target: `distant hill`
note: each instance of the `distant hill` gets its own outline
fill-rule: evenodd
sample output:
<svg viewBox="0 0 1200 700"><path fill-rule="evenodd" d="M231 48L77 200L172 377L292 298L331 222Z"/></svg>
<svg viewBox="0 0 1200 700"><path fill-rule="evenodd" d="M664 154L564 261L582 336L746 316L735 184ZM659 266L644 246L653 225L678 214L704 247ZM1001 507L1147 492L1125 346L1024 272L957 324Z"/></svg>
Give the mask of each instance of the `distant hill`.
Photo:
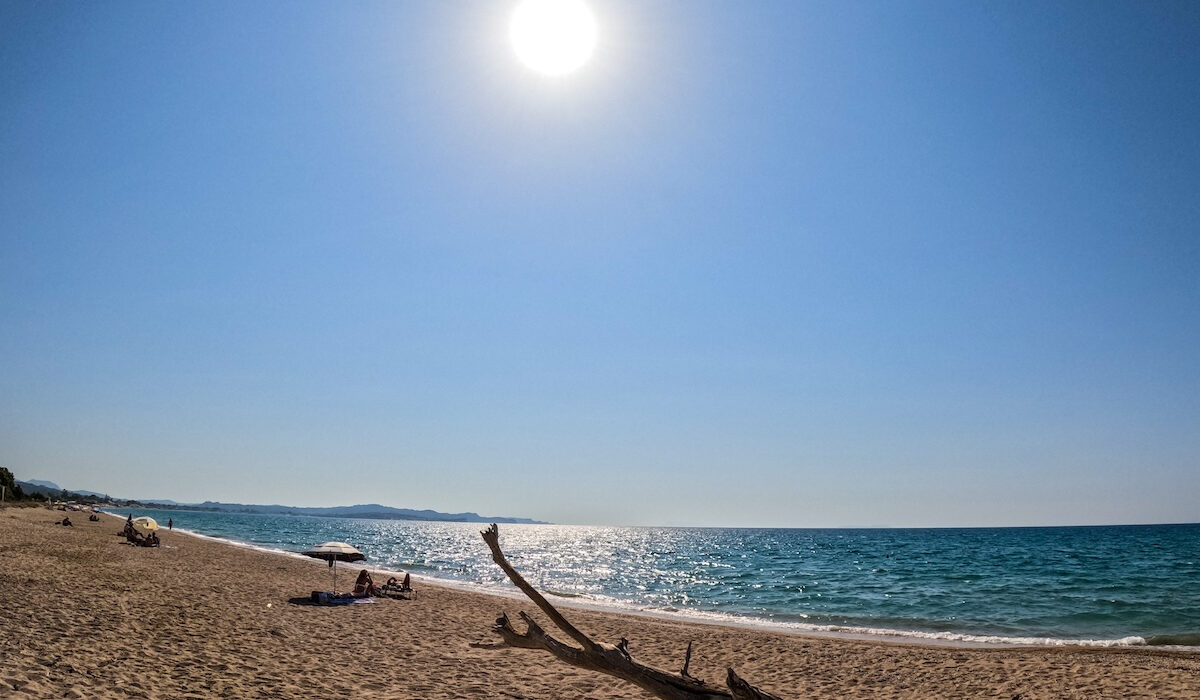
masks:
<svg viewBox="0 0 1200 700"><path fill-rule="evenodd" d="M21 488L27 494L38 494L49 497L56 497L60 495L63 490L56 485L50 487L43 485L53 482L39 481L29 481L15 480L15 484Z"/></svg>
<svg viewBox="0 0 1200 700"><path fill-rule="evenodd" d="M64 489L53 482L42 480L31 480L27 481L15 480L16 484L21 487L26 494L40 494L52 498L60 498ZM90 491L67 489L68 494L70 498L81 497L89 497L101 499L106 499L108 495Z"/></svg>
<svg viewBox="0 0 1200 700"><path fill-rule="evenodd" d="M134 499L112 498L106 495L88 491L68 491L68 498L91 497L105 501L189 510L326 517L455 522L521 524L544 524L543 522L527 518L496 516L482 516L474 512L446 513L427 509L421 510L398 508L376 504L364 504L349 506L321 507L298 507L279 505L264 505L229 503L206 501L202 503L182 503L169 499ZM37 493L52 499L60 499L64 489L53 482L42 480L18 481L15 482L28 494Z"/></svg>
<svg viewBox="0 0 1200 700"><path fill-rule="evenodd" d="M497 516L482 516L474 512L454 513L446 513L432 510L418 510L392 507L379 504L364 504L349 506L323 507L303 507L226 503L208 501L198 504L176 504L177 506L191 509L232 512L270 514L300 515L324 517L463 522L521 524L543 524L534 519Z"/></svg>

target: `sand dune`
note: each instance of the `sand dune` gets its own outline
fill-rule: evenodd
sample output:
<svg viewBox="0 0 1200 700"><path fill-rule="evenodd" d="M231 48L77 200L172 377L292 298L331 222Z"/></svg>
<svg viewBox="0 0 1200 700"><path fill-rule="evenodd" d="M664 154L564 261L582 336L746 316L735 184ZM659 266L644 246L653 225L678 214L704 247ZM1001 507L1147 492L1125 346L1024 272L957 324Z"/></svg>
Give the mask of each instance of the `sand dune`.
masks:
<svg viewBox="0 0 1200 700"><path fill-rule="evenodd" d="M416 600L327 608L290 604L289 599L328 586L327 570L323 563L277 556L168 531L160 549L134 548L113 535L121 523L106 517L96 524L79 515L74 529L53 525L63 514L50 510L9 508L0 513L0 698L157 698L253 697L258 698L646 698L641 690L606 676L574 670L537 651L471 649L471 641L492 640L488 630L499 611L533 610L531 603L442 587L419 580ZM571 609L569 615L577 626L601 640L629 639L631 653L644 662L678 669L688 640L695 641L692 674L719 683L728 665L766 689L788 698L1200 698L1200 654L1144 649L1001 649L955 648L818 638Z"/></svg>

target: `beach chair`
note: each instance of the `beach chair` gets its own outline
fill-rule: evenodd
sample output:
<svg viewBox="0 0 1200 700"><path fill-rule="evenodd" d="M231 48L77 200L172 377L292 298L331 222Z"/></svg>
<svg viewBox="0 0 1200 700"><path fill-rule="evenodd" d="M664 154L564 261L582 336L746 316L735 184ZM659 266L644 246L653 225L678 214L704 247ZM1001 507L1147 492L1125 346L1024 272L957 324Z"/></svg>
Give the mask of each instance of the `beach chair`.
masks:
<svg viewBox="0 0 1200 700"><path fill-rule="evenodd" d="M410 575L406 573L402 581L398 583L395 577L391 577L379 590L383 596L398 599L404 599L406 600L415 598L415 590L412 588Z"/></svg>

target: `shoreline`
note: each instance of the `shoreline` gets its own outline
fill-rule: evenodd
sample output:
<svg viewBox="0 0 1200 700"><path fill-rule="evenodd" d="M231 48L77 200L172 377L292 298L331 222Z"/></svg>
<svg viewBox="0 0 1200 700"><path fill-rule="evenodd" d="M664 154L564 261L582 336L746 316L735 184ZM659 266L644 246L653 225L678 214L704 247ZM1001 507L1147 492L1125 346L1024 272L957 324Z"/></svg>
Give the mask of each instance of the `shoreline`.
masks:
<svg viewBox="0 0 1200 700"><path fill-rule="evenodd" d="M606 602L582 596L564 596L551 591L541 591L558 607L712 626L756 630L809 637L869 641L906 645L928 645L951 648L1067 648L1071 647L1125 649L1142 648L1184 653L1200 652L1200 646L1148 644L1143 637L1131 635L1120 639L1065 639L972 634L948 631L936 632L810 624L711 611L656 610L618 601ZM412 574L414 579L423 583L469 592L525 601L525 596L513 588L495 588L469 582L377 567L366 566L371 570L390 575ZM174 532L267 554L308 559L299 553L186 529L179 529ZM102 510L103 515L125 520L122 516Z"/></svg>
<svg viewBox="0 0 1200 700"><path fill-rule="evenodd" d="M417 598L329 608L305 605L309 591L329 584L324 563L295 556L283 557L175 531L160 532L161 548L140 548L124 544L108 517L67 528L54 524L64 514L42 509L0 509L0 550L5 557L0 586L0 694L6 697L189 698L226 697L482 698L648 700L646 693L622 681L562 664L541 651L470 648L472 642L496 640L489 630L500 612L530 611L549 630L549 624L527 600L442 586L417 576ZM1009 697L1200 698L1200 654L1152 648L971 648L812 636L570 608L571 622L599 641L630 640L629 650L639 662L677 670L688 642L694 643L691 673L718 685L727 667L782 698Z"/></svg>

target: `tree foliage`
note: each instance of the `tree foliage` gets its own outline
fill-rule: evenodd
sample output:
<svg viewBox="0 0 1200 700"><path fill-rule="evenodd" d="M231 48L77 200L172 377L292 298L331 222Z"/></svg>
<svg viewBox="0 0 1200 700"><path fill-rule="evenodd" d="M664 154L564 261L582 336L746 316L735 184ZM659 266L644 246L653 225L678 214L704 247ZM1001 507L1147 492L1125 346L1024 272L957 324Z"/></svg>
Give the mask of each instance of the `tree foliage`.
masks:
<svg viewBox="0 0 1200 700"><path fill-rule="evenodd" d="M22 500L26 497L22 488L15 483L15 478L9 469L0 466L0 487L4 487L5 499L18 500Z"/></svg>

